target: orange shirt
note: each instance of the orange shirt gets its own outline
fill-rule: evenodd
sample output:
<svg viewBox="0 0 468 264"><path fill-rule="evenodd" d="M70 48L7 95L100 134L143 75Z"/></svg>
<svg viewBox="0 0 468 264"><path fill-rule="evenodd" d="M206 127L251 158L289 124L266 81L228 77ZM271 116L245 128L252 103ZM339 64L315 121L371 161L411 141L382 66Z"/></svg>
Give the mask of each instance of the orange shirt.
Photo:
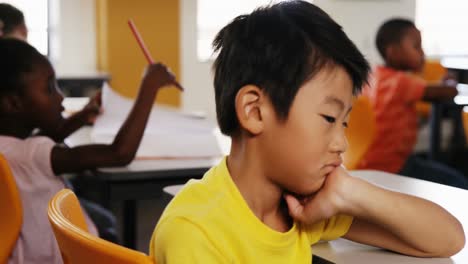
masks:
<svg viewBox="0 0 468 264"><path fill-rule="evenodd" d="M418 118L414 103L422 99L426 86L426 82L421 78L406 72L396 70L383 66L379 66L374 70L373 77L370 88L364 90L363 94L369 98L373 106L376 120L376 135L374 141L358 166L359 169L373 169L385 171L393 173L398 173L402 168L407 159L412 152L415 144L418 130Z"/></svg>

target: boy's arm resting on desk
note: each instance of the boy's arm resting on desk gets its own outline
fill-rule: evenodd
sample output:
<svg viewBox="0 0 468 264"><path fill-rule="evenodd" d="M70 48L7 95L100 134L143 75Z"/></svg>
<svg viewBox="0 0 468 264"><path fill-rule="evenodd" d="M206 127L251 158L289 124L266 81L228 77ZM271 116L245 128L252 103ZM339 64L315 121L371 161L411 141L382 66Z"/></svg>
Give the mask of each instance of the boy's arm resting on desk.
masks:
<svg viewBox="0 0 468 264"><path fill-rule="evenodd" d="M457 89L453 86L450 86L442 84L430 84L426 86L425 91L423 97L424 100L429 101L440 101L449 100L455 97L458 93Z"/></svg>
<svg viewBox="0 0 468 264"><path fill-rule="evenodd" d="M177 218L168 219L158 225L156 230L150 243L150 254L156 263L178 264L199 263L207 264L216 263L227 263L229 262L226 255L221 253L214 244L197 225L186 219L175 217Z"/></svg>
<svg viewBox="0 0 468 264"><path fill-rule="evenodd" d="M85 145L72 148L68 148L57 146L53 148L51 156L52 168L56 174L71 172L75 172L87 169L93 169L98 167L121 166L127 165L134 159L146 126L157 92L162 86L173 85L180 87L172 73L162 64L153 64L147 68L147 71L142 81L136 101L125 121L119 130L112 144L108 145L98 144Z"/></svg>
<svg viewBox="0 0 468 264"><path fill-rule="evenodd" d="M308 201L302 203L288 195L287 200L291 216L303 222L316 222L330 217L338 213L352 215L354 219L349 230L344 237L357 242L380 247L408 255L423 257L447 257L453 255L462 249L465 243L464 231L459 221L444 209L435 203L416 197L380 188L361 179L349 176L343 168L337 168L333 173L329 175L322 189ZM437 222L437 229L433 226Z"/></svg>
<svg viewBox="0 0 468 264"><path fill-rule="evenodd" d="M463 227L457 219L440 206L424 199L380 188L357 178L353 178L355 188L350 197L349 213L356 217L345 237L351 240L384 248L405 254L422 257L450 257L462 249L465 243ZM437 229L433 224L437 222Z"/></svg>

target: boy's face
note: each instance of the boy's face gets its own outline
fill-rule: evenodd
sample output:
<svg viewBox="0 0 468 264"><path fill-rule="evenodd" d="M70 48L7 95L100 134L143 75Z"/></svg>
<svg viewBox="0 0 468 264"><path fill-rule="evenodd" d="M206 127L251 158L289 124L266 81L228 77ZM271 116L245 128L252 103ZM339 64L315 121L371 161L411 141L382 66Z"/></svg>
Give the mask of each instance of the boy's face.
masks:
<svg viewBox="0 0 468 264"><path fill-rule="evenodd" d="M327 177L334 169L342 163L342 153L347 149L347 141L345 135L346 126L353 99L352 90L352 82L346 71L341 67L331 65L324 69L300 88L293 102L287 119L283 121L273 119L265 122L264 138L261 143L264 153L267 175L280 186L290 192L301 195L309 195L319 190Z"/></svg>
<svg viewBox="0 0 468 264"><path fill-rule="evenodd" d="M22 97L24 108L23 113L33 127L34 128L38 128L44 131L54 131L62 124L63 120L62 113L64 109L62 105L63 96L57 88L54 72L50 64L45 62L43 63L38 63L33 72L27 75L24 80L25 86Z"/></svg>
<svg viewBox="0 0 468 264"><path fill-rule="evenodd" d="M396 59L403 69L417 72L421 71L424 65L425 57L422 47L421 34L417 28L413 27L407 30L404 36L398 46L397 51L395 55Z"/></svg>

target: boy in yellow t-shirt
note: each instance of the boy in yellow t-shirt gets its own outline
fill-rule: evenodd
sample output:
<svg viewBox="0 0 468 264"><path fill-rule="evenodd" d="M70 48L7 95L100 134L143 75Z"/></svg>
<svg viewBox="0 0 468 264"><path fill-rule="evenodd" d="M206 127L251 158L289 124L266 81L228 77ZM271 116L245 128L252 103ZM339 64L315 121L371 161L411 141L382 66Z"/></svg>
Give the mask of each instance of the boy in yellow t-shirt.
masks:
<svg viewBox="0 0 468 264"><path fill-rule="evenodd" d="M202 180L191 180L169 204L157 225L151 241L150 254L158 264L191 263L311 263L311 245L320 240L334 239L343 236L348 239L384 248L405 254L424 257L442 257L454 254L462 249L465 241L463 227L455 218L442 208L426 200L382 189L357 178L351 177L341 165L341 154L347 149L345 130L354 95L358 94L368 75L369 67L365 59L336 23L318 7L303 1L289 1L258 9L248 15L239 16L219 32L214 42L214 48L219 54L214 64L214 82L218 122L222 132L232 138L231 154L205 174Z"/></svg>

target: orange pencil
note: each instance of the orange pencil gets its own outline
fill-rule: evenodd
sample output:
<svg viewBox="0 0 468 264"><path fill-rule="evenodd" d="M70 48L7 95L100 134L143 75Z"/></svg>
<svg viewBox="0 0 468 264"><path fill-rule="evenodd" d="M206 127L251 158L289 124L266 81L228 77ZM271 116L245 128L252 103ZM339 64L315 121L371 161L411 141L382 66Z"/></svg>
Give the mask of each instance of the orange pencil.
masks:
<svg viewBox="0 0 468 264"><path fill-rule="evenodd" d="M130 18L128 21L128 24L134 36L143 52L143 53L149 64L154 64L154 61L143 40L137 29L135 24L134 23ZM178 82L174 80L174 84L173 85L177 87L179 89L183 91L184 89Z"/></svg>
<svg viewBox="0 0 468 264"><path fill-rule="evenodd" d="M134 23L130 18L128 21L128 24L139 45L143 52L145 57L150 65L154 63L154 61L145 44Z"/></svg>

